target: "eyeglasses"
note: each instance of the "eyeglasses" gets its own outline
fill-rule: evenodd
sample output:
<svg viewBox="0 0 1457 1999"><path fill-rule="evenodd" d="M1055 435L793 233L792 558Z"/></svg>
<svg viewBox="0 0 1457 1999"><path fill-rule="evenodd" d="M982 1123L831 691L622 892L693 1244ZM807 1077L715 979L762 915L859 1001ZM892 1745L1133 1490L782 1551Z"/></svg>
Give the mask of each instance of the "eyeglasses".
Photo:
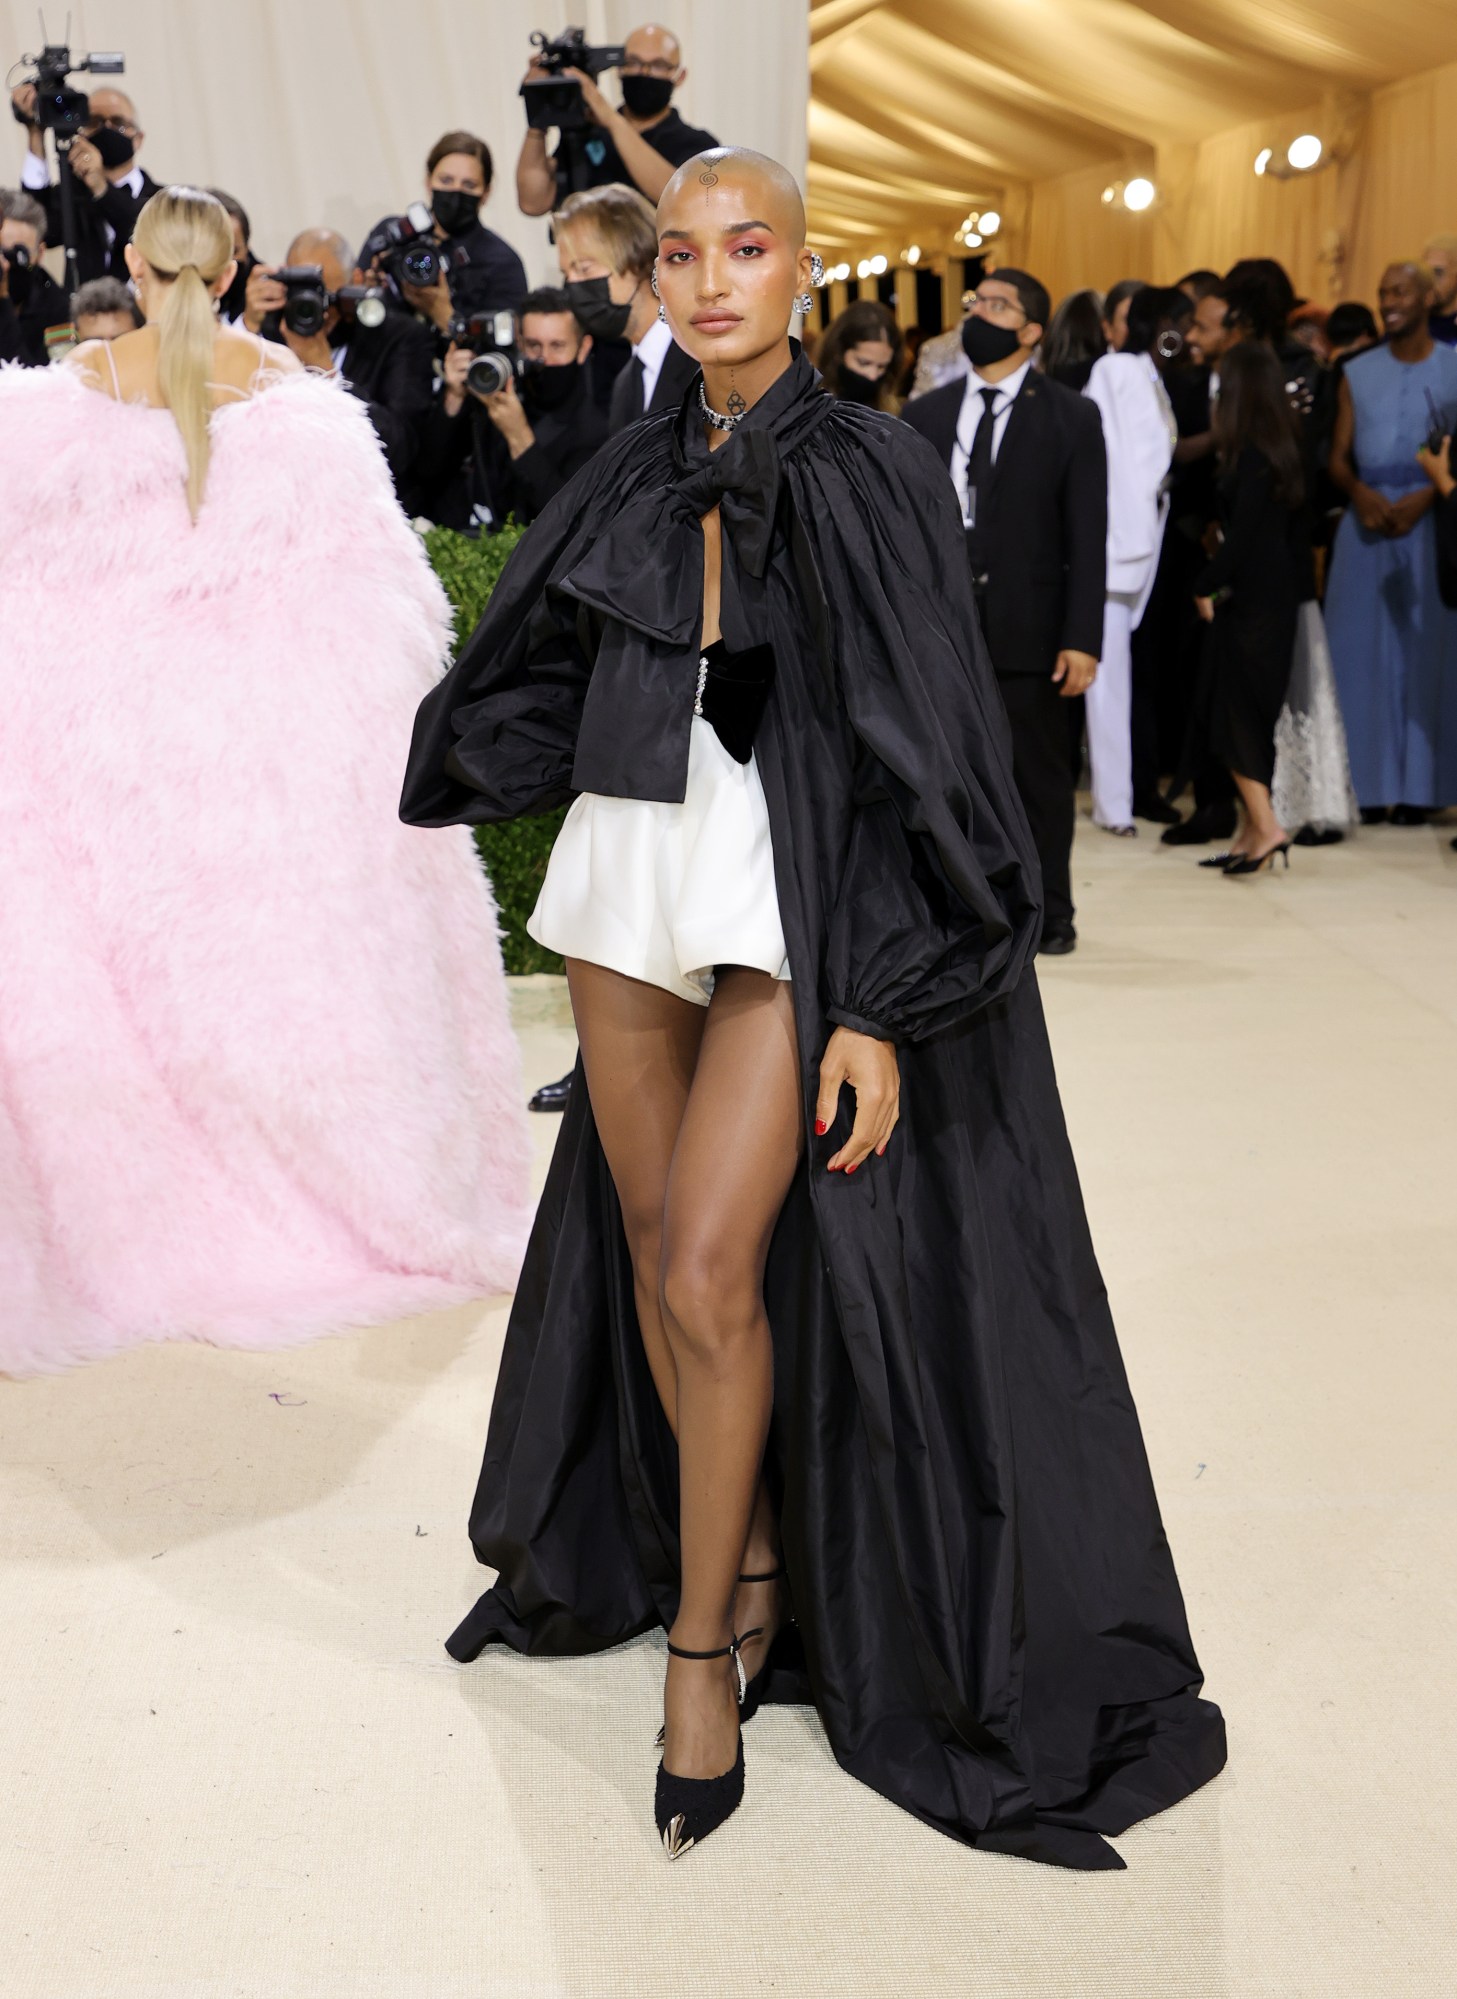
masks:
<svg viewBox="0 0 1457 1999"><path fill-rule="evenodd" d="M129 136L135 136L138 129L131 119L123 115L110 115L112 116L90 118L82 129L86 135L104 128L115 130Z"/></svg>
<svg viewBox="0 0 1457 1999"><path fill-rule="evenodd" d="M662 59L646 61L626 56L619 66L619 74L646 74L661 78L670 79L676 77L678 64Z"/></svg>
<svg viewBox="0 0 1457 1999"><path fill-rule="evenodd" d="M986 295L978 293L974 296L973 304L983 313L995 319L1002 319L1013 314L1019 314L1025 324L1028 317L1015 300L1008 299L999 295Z"/></svg>

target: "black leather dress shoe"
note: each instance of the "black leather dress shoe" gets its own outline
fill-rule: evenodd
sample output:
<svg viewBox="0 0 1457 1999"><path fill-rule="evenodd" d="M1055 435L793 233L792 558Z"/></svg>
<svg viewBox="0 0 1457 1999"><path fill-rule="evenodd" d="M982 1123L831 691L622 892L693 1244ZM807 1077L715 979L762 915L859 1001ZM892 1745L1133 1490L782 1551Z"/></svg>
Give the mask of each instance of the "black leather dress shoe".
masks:
<svg viewBox="0 0 1457 1999"><path fill-rule="evenodd" d="M1077 943L1077 934L1073 923L1046 923L1038 948L1038 955L1066 955L1075 950Z"/></svg>
<svg viewBox="0 0 1457 1999"><path fill-rule="evenodd" d="M1196 808L1189 818L1178 825L1170 825L1161 836L1162 844L1177 846L1209 843L1216 840L1227 840L1233 836L1236 826L1236 810L1232 802Z"/></svg>
<svg viewBox="0 0 1457 1999"><path fill-rule="evenodd" d="M1390 823L1395 826L1406 827L1418 827L1426 825L1432 816L1431 808L1417 807L1399 803L1390 810Z"/></svg>
<svg viewBox="0 0 1457 1999"><path fill-rule="evenodd" d="M529 1101L529 1109L534 1112L562 1112L567 1107L574 1076L570 1073L558 1081L543 1086L534 1093Z"/></svg>

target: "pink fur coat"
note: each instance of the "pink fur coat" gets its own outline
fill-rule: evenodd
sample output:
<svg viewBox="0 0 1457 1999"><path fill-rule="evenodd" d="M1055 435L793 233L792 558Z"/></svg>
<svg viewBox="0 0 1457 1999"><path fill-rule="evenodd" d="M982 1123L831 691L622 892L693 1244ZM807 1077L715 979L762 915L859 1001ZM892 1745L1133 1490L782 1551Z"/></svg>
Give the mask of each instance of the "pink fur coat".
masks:
<svg viewBox="0 0 1457 1999"><path fill-rule="evenodd" d="M161 1337L271 1347L512 1287L528 1227L528 1141L491 896L468 833L419 832L398 823L397 801L414 712L446 653L447 605L403 514L363 406L330 383L291 378L215 415L208 491L195 526L187 517L182 443L168 412L110 402L64 370L0 369L0 1373L36 1373Z"/></svg>

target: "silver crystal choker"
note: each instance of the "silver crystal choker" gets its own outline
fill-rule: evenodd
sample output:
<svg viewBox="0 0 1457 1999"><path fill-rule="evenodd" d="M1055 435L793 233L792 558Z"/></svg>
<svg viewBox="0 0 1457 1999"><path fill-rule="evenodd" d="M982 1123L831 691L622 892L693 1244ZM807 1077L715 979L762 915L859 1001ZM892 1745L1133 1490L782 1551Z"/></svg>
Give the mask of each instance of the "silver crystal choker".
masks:
<svg viewBox="0 0 1457 1999"><path fill-rule="evenodd" d="M704 384L700 378L698 390L698 401L701 414L707 423L722 431L731 431L736 428L744 412L725 414L714 410L707 402Z"/></svg>

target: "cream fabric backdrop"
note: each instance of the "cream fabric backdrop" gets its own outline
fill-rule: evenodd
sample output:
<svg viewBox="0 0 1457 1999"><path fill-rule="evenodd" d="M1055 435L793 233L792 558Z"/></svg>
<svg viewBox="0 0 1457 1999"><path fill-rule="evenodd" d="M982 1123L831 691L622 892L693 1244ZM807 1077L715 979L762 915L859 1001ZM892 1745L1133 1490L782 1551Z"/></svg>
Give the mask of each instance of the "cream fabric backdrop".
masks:
<svg viewBox="0 0 1457 1999"><path fill-rule="evenodd" d="M123 49L128 61L122 84L135 99L147 136L142 159L156 177L225 187L250 210L258 253L278 258L298 228L326 222L356 243L373 223L420 193L426 150L445 129L464 126L486 138L496 159L496 186L484 219L521 252L533 282L555 275L545 222L520 216L514 197L514 166L525 124L518 92L532 28L557 32L567 19L586 27L590 42L616 42L645 20L658 19L682 36L690 75L678 99L684 117L731 142L768 152L804 179L808 82L808 0L441 0L79 0L71 0L71 49ZM36 0L0 0L4 65L37 46ZM0 154L0 181L14 183L24 142L20 129L6 119L8 154ZM45 0L52 37L64 27L67 0Z"/></svg>

